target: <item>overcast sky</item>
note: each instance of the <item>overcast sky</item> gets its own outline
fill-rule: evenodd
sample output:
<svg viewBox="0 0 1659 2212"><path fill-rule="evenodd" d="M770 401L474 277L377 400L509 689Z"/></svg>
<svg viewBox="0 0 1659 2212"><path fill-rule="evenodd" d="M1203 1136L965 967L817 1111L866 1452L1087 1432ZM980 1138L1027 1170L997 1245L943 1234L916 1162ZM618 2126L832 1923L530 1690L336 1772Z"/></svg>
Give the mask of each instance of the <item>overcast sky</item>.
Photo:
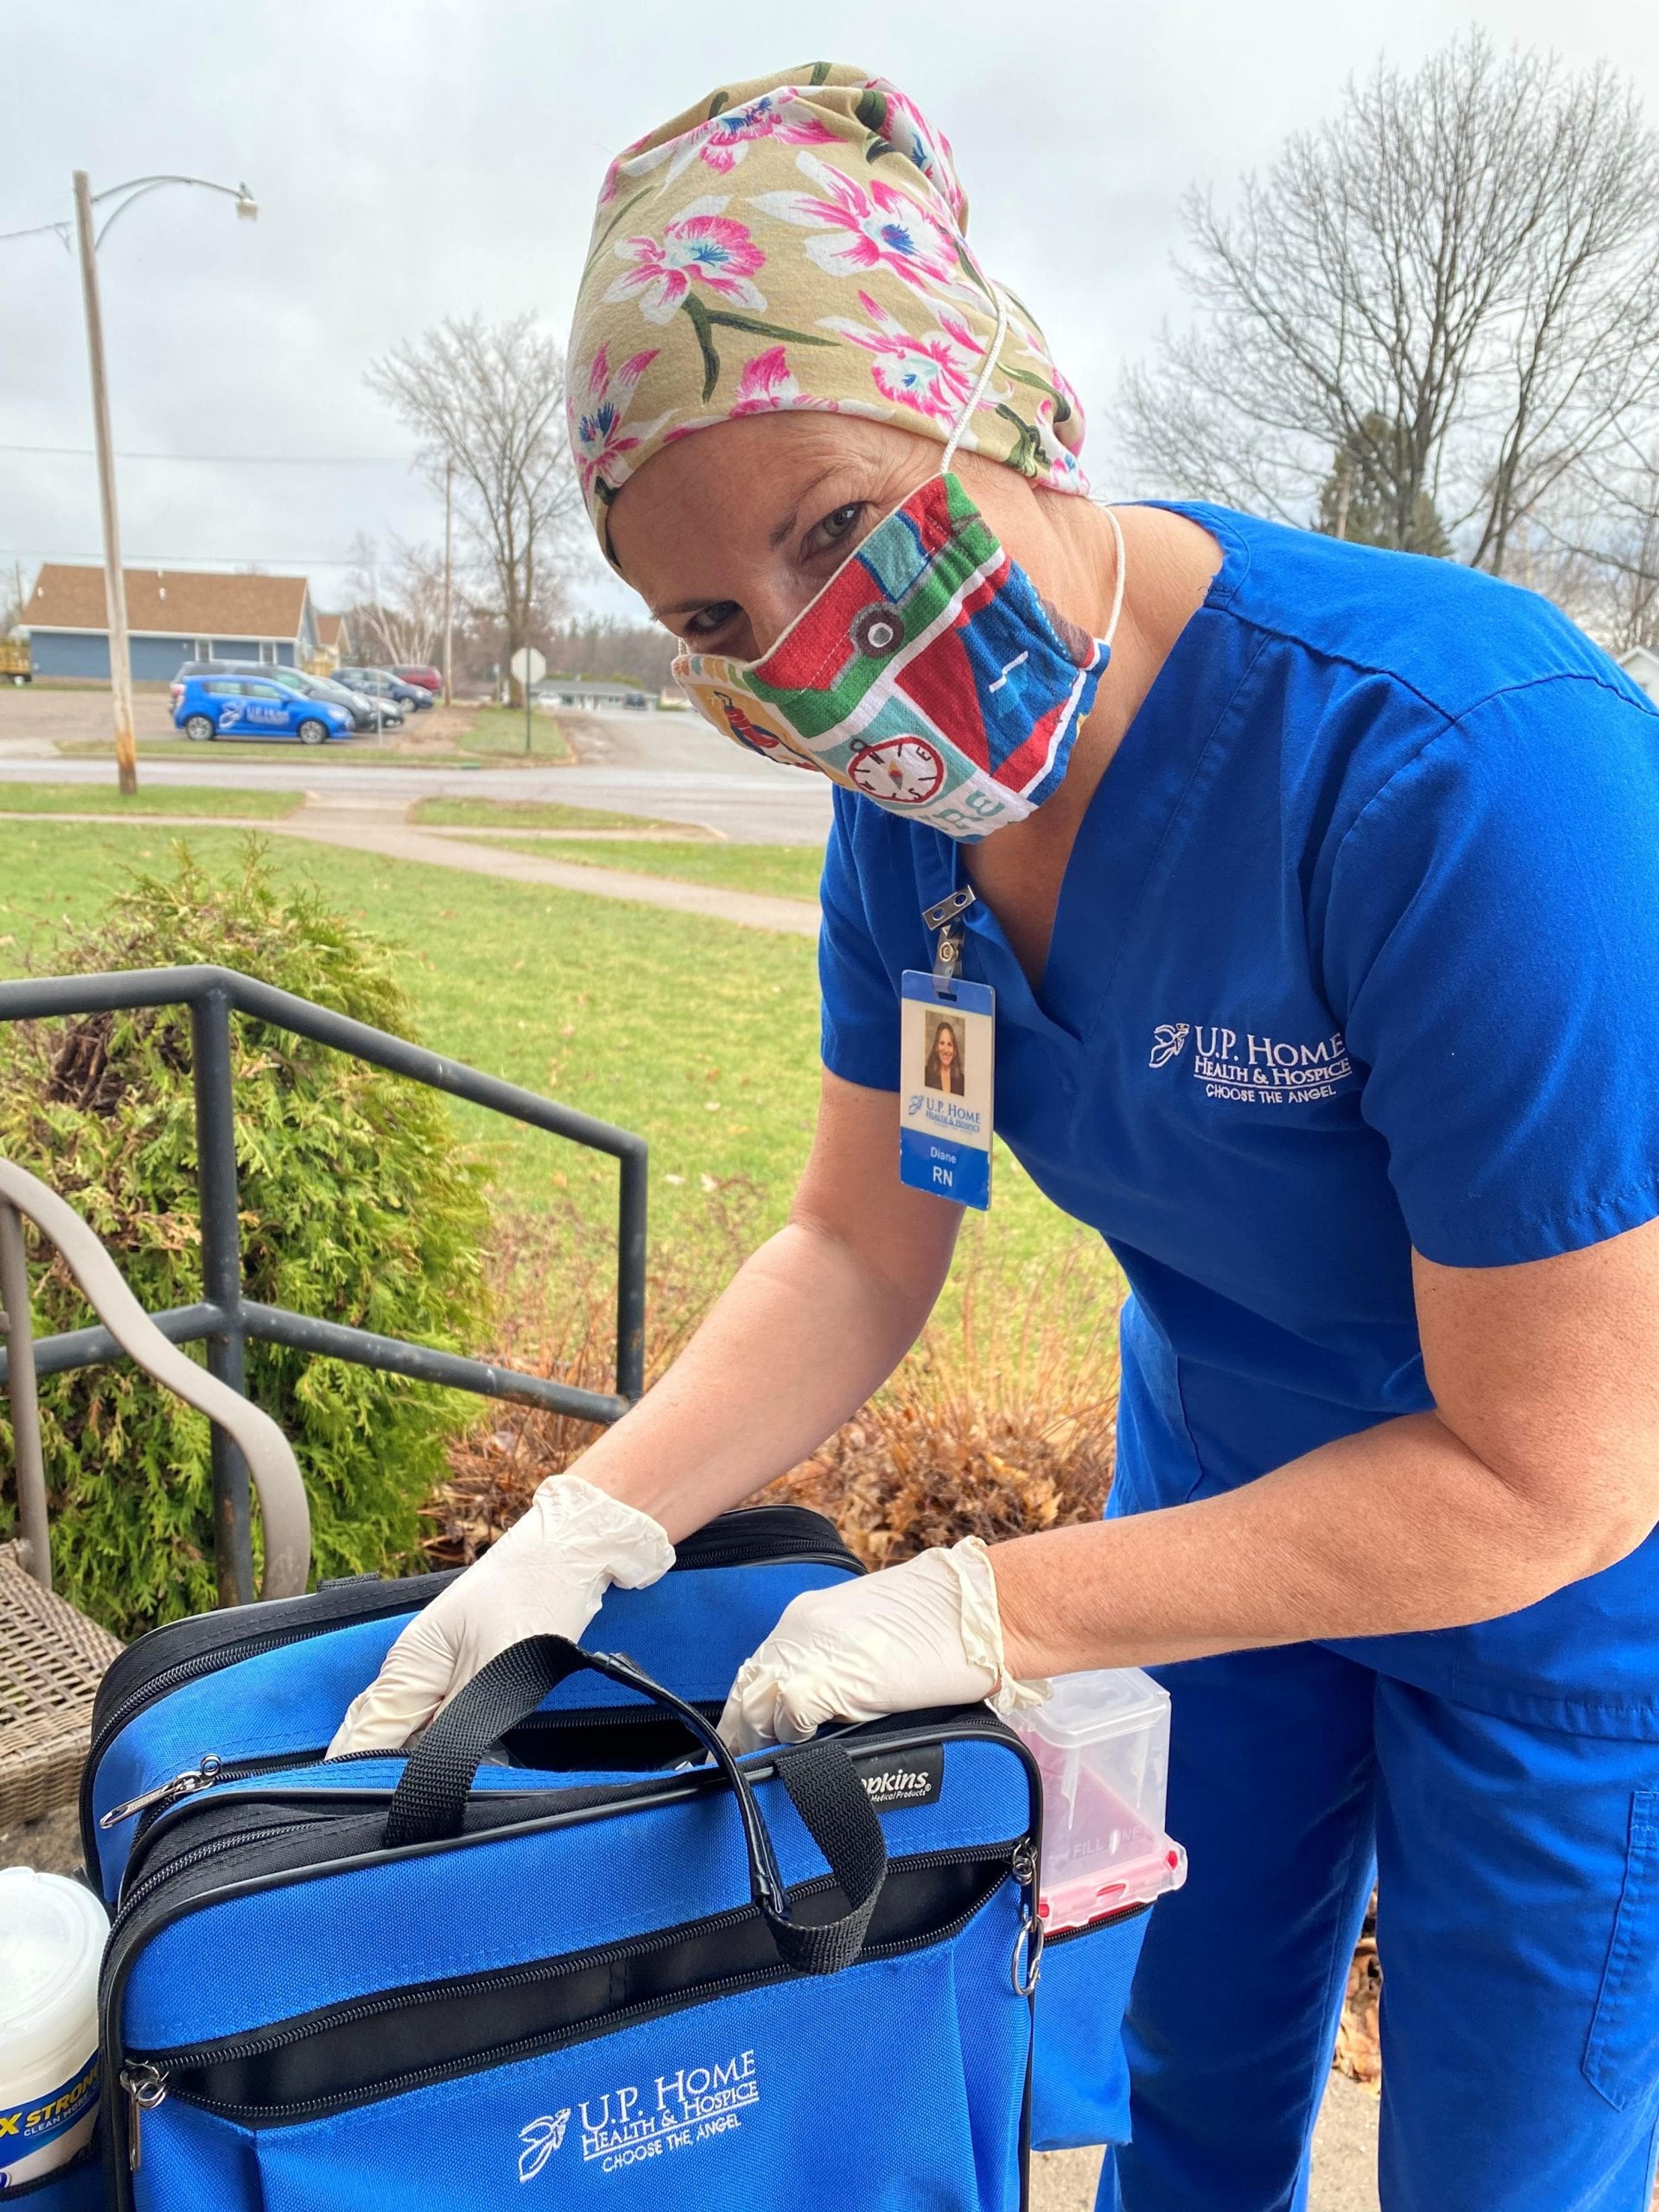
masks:
<svg viewBox="0 0 1659 2212"><path fill-rule="evenodd" d="M1553 46L1574 66L1609 57L1633 76L1659 120L1659 10L1648 0L1498 0L1471 9L1437 0L1171 0L1036 9L964 0L953 10L854 0L808 12L764 0L723 0L705 27L684 0L349 0L9 1L0 80L0 233L69 215L71 169L87 167L97 189L155 171L183 171L253 189L258 222L237 222L229 201L179 190L158 194L125 216L100 257L124 538L128 563L259 565L309 572L324 605L338 598L354 536L437 541L441 522L398 425L362 379L371 358L446 315L540 313L562 337L599 179L612 151L718 84L822 55L888 76L913 95L954 142L981 258L1039 313L1096 425L1106 429L1118 371L1183 304L1170 266L1183 189L1200 179L1224 186L1335 105L1344 79L1385 51L1408 65L1475 21L1504 40ZM81 304L74 263L52 237L0 244L0 562L99 557ZM594 572L589 603L620 609L626 596ZM813 24L806 38L780 30L786 16Z"/></svg>

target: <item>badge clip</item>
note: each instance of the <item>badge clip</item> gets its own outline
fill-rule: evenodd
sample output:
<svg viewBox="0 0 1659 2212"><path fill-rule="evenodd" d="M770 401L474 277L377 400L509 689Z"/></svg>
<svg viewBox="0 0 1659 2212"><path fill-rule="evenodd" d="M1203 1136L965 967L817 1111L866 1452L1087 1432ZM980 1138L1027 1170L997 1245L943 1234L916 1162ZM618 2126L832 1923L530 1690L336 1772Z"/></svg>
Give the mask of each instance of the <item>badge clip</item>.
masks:
<svg viewBox="0 0 1659 2212"><path fill-rule="evenodd" d="M971 888L961 888L922 913L923 926L937 933L932 976L937 994L948 1000L955 998L955 985L958 975L964 935L963 927L957 919L975 902L976 895Z"/></svg>

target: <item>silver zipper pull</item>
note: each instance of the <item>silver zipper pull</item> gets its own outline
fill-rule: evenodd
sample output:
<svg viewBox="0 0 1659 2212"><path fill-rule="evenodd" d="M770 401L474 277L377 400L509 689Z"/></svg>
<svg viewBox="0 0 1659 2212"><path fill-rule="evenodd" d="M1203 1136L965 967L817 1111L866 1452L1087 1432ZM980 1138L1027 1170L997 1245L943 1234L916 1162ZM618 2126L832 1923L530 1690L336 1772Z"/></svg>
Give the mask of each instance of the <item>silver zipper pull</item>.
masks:
<svg viewBox="0 0 1659 2212"><path fill-rule="evenodd" d="M217 1778L223 1761L216 1754L206 1754L195 1767L178 1774L167 1782L118 1804L100 1817L100 1829L108 1831L150 1808L167 1805L211 1785Z"/></svg>
<svg viewBox="0 0 1659 2212"><path fill-rule="evenodd" d="M128 2100L128 2160L130 2172L137 2172L142 2165L142 2118L144 2112L154 2109L165 2100L167 2092L165 2078L155 2065L143 2063L123 2069L118 2079Z"/></svg>

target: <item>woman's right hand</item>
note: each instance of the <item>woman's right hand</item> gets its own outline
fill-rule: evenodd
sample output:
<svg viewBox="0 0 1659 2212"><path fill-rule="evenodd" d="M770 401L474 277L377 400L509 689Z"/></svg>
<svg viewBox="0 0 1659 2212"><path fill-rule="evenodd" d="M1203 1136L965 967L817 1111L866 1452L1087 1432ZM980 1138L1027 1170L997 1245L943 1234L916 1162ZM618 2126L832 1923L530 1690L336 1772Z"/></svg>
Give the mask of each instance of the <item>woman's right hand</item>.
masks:
<svg viewBox="0 0 1659 2212"><path fill-rule="evenodd" d="M659 1522L602 1491L577 1474L552 1476L541 1484L524 1516L405 1627L389 1651L376 1680L354 1700L329 1748L328 1757L372 1750L397 1751L490 1660L526 1637L551 1633L578 1642L612 1583L635 1589L653 1583L674 1564L674 1548Z"/></svg>

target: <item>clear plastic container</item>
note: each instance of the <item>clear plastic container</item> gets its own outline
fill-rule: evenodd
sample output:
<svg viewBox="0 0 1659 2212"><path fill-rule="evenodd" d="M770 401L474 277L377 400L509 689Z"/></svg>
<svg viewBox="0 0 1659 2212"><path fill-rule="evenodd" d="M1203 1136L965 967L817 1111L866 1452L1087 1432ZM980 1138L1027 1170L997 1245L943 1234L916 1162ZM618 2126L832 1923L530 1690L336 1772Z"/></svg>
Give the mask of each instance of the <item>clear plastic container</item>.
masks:
<svg viewBox="0 0 1659 2212"><path fill-rule="evenodd" d="M1043 1829L1039 1912L1048 1932L1080 1926L1178 1887L1186 1879L1186 1854L1164 1831L1170 1738L1170 1694L1140 1669L1093 1670L1055 1678L1052 1698L1039 1708L1012 1717L1012 1723L1035 1757L1043 1780Z"/></svg>

